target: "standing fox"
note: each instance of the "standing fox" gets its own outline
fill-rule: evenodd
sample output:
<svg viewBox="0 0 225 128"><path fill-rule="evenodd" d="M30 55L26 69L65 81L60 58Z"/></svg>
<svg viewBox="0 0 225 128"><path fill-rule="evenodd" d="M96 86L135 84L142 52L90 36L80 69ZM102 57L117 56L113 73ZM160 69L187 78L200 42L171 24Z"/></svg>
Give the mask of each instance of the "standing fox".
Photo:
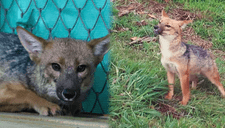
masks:
<svg viewBox="0 0 225 128"><path fill-rule="evenodd" d="M156 34L159 34L159 38L161 53L162 53L161 62L167 71L167 75L169 87L169 91L165 98L171 100L174 94L175 73L177 74L180 80L182 92L183 97L181 103L182 105L186 105L188 102L190 97L189 82L190 80L192 83L192 87L197 87L197 74L201 74L207 77L211 82L217 86L223 97L225 97L225 93L223 85L220 82L220 78L218 70L215 62L209 52L197 46L186 44L181 41L181 34L182 30L187 24L192 22L192 20L177 21L169 18L163 9L161 19L158 25L154 27Z"/></svg>
<svg viewBox="0 0 225 128"><path fill-rule="evenodd" d="M109 40L108 36L93 40L87 43L86 42L69 38L58 38L47 40L36 36L21 27L17 27L18 36L14 34L2 33L0 31L0 66L1 64L0 73L0 111L5 112L12 112L21 111L25 109L33 109L41 115L54 115L63 110L68 110L66 114L74 114L81 109L81 103L85 98L93 83L93 78L96 67L102 60L105 53L107 53L109 44Z"/></svg>

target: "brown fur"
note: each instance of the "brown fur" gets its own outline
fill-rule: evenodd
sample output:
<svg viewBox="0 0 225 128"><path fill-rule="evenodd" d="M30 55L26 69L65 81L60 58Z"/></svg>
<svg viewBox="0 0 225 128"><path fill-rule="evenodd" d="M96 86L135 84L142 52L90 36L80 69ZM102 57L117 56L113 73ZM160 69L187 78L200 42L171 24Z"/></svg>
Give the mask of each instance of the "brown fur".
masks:
<svg viewBox="0 0 225 128"><path fill-rule="evenodd" d="M197 84L197 74L201 74L207 77L211 82L217 86L223 97L225 96L225 92L223 86L220 82L220 78L215 61L212 58L211 54L207 51L197 46L191 45L186 44L180 41L182 37L181 34L182 30L187 24L192 22L192 20L179 21L170 19L163 9L161 19L158 25L154 27L155 29L155 33L160 35L159 36L160 48L162 53L162 57L161 59L162 65L166 68L167 72L168 83L169 91L165 98L168 99L172 99L174 92L175 74L177 74L180 79L181 88L182 90L183 98L181 102L182 105L186 105L188 103L190 96L189 81L192 81L192 87L195 88Z"/></svg>
<svg viewBox="0 0 225 128"><path fill-rule="evenodd" d="M0 102L1 104L0 111L9 112L21 111L21 110L25 109L29 109L33 108L41 115L48 115L49 113L48 114L49 108L53 115L55 115L57 110L60 110L59 106L56 104L50 102L42 98L27 88L22 83L16 82L5 82L0 85Z"/></svg>
<svg viewBox="0 0 225 128"><path fill-rule="evenodd" d="M23 74L23 80L16 75L12 75L12 78L7 76L7 72L0 77L1 78L0 87L0 111L11 112L20 111L24 109L33 109L37 111L40 115L48 115L50 114L55 115L57 111L61 110L58 104L68 105L72 114L81 109L81 103L85 98L88 92L92 86L93 81L93 77L95 70L96 66L102 61L104 55L108 50L109 41L107 36L99 39L95 39L87 43L83 41L69 38L59 38L47 40L37 37L31 33L21 27L17 27L17 30L20 41L28 53L30 58L35 64L27 68L27 74ZM53 64L58 64L60 70L55 70ZM5 37L1 40L7 40ZM3 73L5 71L0 69ZM71 94L74 97L70 97ZM2 77L5 75L6 77Z"/></svg>

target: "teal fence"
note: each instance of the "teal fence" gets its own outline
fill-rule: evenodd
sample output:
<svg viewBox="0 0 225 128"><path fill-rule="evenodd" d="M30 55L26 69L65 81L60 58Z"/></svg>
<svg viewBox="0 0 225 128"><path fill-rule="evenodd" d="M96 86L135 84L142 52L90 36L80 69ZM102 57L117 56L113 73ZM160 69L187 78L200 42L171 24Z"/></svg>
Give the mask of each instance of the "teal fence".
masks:
<svg viewBox="0 0 225 128"><path fill-rule="evenodd" d="M10 33L16 33L16 27L21 26L30 31L37 36L47 39L56 37L61 38L67 37L89 41L93 39L102 37L107 35L110 31L110 0L0 0L0 31ZM108 101L109 95L107 89L107 79L109 59L109 53L107 53L104 58L102 62L99 64L95 73L95 81L93 86L86 100L82 103L83 107L83 112L102 114L108 113Z"/></svg>

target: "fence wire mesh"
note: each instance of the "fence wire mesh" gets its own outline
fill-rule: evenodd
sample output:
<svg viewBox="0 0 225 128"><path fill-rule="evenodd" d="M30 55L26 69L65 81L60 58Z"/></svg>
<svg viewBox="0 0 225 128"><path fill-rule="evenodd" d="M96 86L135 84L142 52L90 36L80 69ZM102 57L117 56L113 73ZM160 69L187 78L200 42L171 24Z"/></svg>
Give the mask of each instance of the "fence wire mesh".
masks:
<svg viewBox="0 0 225 128"><path fill-rule="evenodd" d="M59 38L63 38L67 37L89 41L93 39L98 38L105 36L110 33L110 0L45 0L0 0L0 31L10 33L16 33L16 26L22 26L37 36L39 36L46 39L58 37ZM83 112L103 114L108 113L108 94L107 90L108 58L109 54L106 54L102 62L98 66L95 75L95 81L93 86L87 98L83 103Z"/></svg>

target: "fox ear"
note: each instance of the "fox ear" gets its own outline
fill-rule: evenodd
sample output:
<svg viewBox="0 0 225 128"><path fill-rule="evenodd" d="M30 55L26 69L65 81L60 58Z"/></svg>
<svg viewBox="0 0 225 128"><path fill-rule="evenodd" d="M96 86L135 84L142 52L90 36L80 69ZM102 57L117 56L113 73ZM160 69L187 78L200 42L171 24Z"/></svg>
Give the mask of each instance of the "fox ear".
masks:
<svg viewBox="0 0 225 128"><path fill-rule="evenodd" d="M16 28L18 35L18 36L20 40L21 44L22 44L29 54L31 59L34 57L32 56L38 56L40 52L41 53L43 50L43 43L45 40L41 38L37 37L33 34L23 28L19 26Z"/></svg>
<svg viewBox="0 0 225 128"><path fill-rule="evenodd" d="M110 39L109 38L110 35L107 35L107 36L97 39L91 40L92 41L88 42L88 46L93 50L94 57L95 55L98 59L97 60L97 64L101 62L105 54L108 52L109 48Z"/></svg>
<svg viewBox="0 0 225 128"><path fill-rule="evenodd" d="M163 9L162 11L162 17L169 17Z"/></svg>
<svg viewBox="0 0 225 128"><path fill-rule="evenodd" d="M188 24L193 22L193 20L183 20L185 21L181 21L180 25L181 29L184 29L187 25Z"/></svg>
<svg viewBox="0 0 225 128"><path fill-rule="evenodd" d="M95 56L100 56L106 54L108 52L109 42L110 42L109 35L106 36L98 39L90 40L92 41L88 42L88 44L92 49Z"/></svg>

